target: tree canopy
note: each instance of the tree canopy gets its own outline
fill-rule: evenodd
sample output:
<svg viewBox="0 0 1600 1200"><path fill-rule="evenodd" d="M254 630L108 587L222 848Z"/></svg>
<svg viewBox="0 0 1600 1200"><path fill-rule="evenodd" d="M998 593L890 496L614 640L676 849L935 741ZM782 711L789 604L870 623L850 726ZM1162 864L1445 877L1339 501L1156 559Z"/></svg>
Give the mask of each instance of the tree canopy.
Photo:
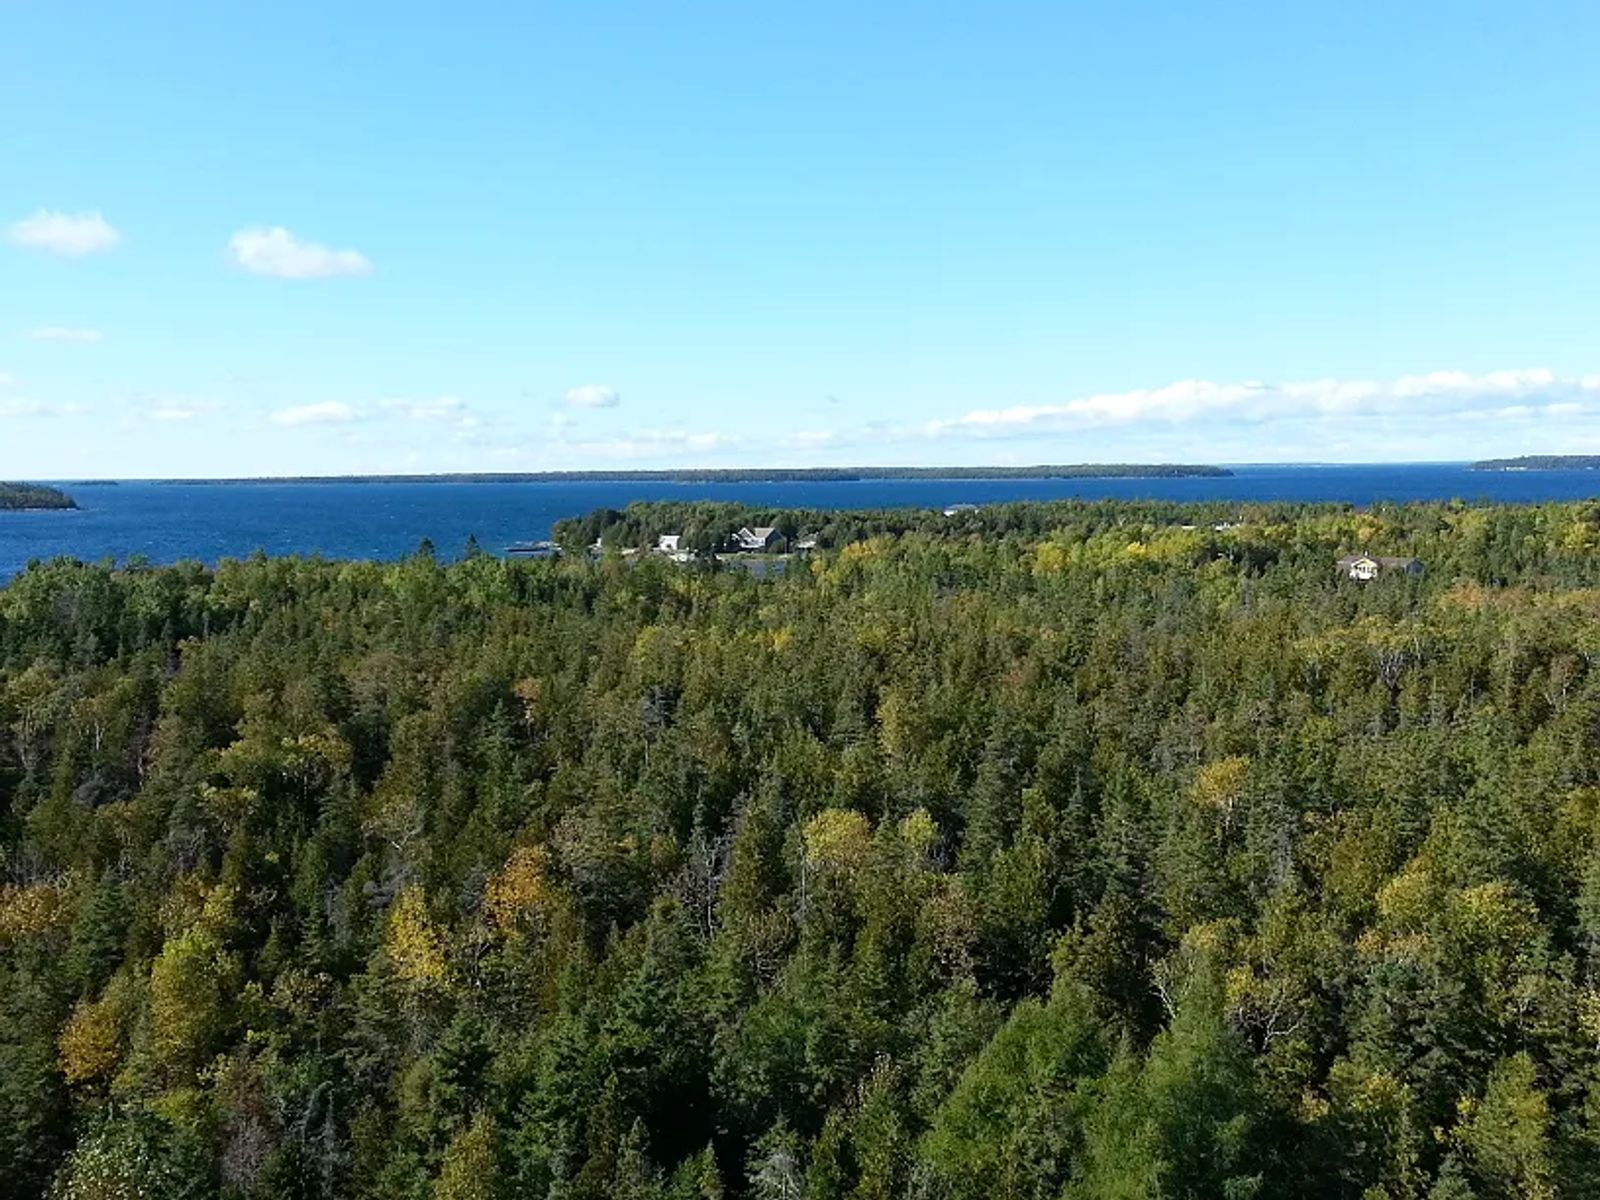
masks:
<svg viewBox="0 0 1600 1200"><path fill-rule="evenodd" d="M41 509L72 509L77 507L75 501L65 492L57 488L38 484L7 482L0 482L0 510Z"/></svg>
<svg viewBox="0 0 1600 1200"><path fill-rule="evenodd" d="M1351 508L1071 503L940 513L787 513L702 505L642 506L568 525L572 541L762 523L819 535L824 549L773 576L651 558L346 562L288 558L125 568L60 560L34 565L0 590L0 1196L854 1200L1137 1197L1581 1197L1600 1186L1600 504ZM1350 550L1418 557L1426 572L1354 583L1332 565Z"/></svg>

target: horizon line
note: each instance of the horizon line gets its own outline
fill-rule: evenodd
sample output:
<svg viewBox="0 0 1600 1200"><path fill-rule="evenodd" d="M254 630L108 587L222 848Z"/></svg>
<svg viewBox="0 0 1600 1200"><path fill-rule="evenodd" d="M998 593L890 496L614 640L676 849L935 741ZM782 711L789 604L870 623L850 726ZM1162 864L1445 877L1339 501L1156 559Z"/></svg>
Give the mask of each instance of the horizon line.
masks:
<svg viewBox="0 0 1600 1200"><path fill-rule="evenodd" d="M1568 454L1528 454L1482 458L1361 460L1353 459L1284 460L1242 460L1215 462L1148 461L965 465L943 464L867 464L791 466L715 466L570 468L530 471L456 471L422 472L362 471L318 474L78 476L72 475L39 476L15 481L60 486L89 486L118 483L213 484L376 482L547 482L618 481L757 482L762 477L836 476L840 482L852 474L893 479L897 473L928 480L1023 480L1070 482L1076 479L1159 478L1135 472L1179 471L1195 473L1170 477L1219 478L1211 472L1268 468L1334 468L1471 467L1530 459L1600 459L1600 455ZM1048 472L1078 472L1072 475Z"/></svg>

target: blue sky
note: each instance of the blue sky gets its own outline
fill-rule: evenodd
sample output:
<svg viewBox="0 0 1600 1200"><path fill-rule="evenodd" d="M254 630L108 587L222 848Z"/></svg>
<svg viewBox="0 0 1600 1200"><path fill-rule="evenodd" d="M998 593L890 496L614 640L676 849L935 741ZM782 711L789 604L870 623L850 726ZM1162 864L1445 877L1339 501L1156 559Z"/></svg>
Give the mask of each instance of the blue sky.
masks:
<svg viewBox="0 0 1600 1200"><path fill-rule="evenodd" d="M6 0L0 22L0 477L158 476L772 464L1453 459L1516 452L1600 451L1600 236L1600 5L1584 2L869 4L200 4Z"/></svg>

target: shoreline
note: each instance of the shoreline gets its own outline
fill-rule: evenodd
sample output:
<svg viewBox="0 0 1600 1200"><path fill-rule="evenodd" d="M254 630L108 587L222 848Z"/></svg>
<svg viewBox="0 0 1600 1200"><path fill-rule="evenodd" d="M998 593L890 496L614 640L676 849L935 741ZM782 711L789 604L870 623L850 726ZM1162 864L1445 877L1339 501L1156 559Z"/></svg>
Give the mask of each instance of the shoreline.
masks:
<svg viewBox="0 0 1600 1200"><path fill-rule="evenodd" d="M903 467L727 468L640 470L582 470L535 472L463 472L459 473L233 477L152 479L138 481L152 484L194 486L231 486L287 484L450 483L535 483L636 482L675 483L842 482L915 480L976 482L981 481L1200 478L1229 478L1236 474L1230 469L1211 464L1075 464L1014 467Z"/></svg>

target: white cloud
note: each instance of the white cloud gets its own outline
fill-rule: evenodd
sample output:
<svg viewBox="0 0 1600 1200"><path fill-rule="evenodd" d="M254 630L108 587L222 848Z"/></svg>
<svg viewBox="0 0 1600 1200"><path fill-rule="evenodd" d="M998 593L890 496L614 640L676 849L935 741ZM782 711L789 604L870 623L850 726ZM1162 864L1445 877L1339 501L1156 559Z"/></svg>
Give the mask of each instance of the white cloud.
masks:
<svg viewBox="0 0 1600 1200"><path fill-rule="evenodd" d="M634 429L609 437L579 436L580 424L567 407L548 414L541 446L486 448L485 453L574 467L607 460L641 464L704 463L711 460L770 463L775 457L813 463L871 461L1029 462L1046 461L1362 461L1470 458L1498 448L1479 441L1492 429L1518 430L1520 436L1556 439L1562 446L1585 435L1591 421L1600 440L1600 375L1562 376L1546 368L1481 372L1440 371L1388 379L1326 379L1290 382L1181 380L1163 386L1087 395L1054 402L976 409L944 419L894 422L879 420L836 426L821 422L773 428L755 443L735 432ZM937 451L935 444L968 449Z"/></svg>
<svg viewBox="0 0 1600 1200"><path fill-rule="evenodd" d="M42 250L70 257L78 257L111 249L120 241L120 233L107 222L99 212L67 213L41 209L31 216L15 222L9 229L10 240L18 246Z"/></svg>
<svg viewBox="0 0 1600 1200"><path fill-rule="evenodd" d="M103 333L97 329L47 326L30 330L26 335L31 340L49 342L83 344L92 344L102 342Z"/></svg>
<svg viewBox="0 0 1600 1200"><path fill-rule="evenodd" d="M784 443L788 448L800 450L815 450L833 447L845 440L844 435L838 431L828 430L803 430L789 434L784 439Z"/></svg>
<svg viewBox="0 0 1600 1200"><path fill-rule="evenodd" d="M269 421L287 427L310 425L350 425L363 422L368 430L377 428L377 423L414 424L441 427L430 431L417 430L417 436L436 438L443 431L448 431L454 440L461 440L483 423L481 417L459 396L446 395L427 399L389 399L358 406L339 401L328 401L277 410L269 413Z"/></svg>
<svg viewBox="0 0 1600 1200"><path fill-rule="evenodd" d="M85 412L84 406L73 404L48 404L35 399L18 397L0 400L0 419L8 418L73 416Z"/></svg>
<svg viewBox="0 0 1600 1200"><path fill-rule="evenodd" d="M323 424L345 424L359 419L356 410L347 404L335 401L324 402L276 410L269 414L269 420L275 424L288 427Z"/></svg>
<svg viewBox="0 0 1600 1200"><path fill-rule="evenodd" d="M617 390L609 386L594 384L588 384L572 388L565 395L566 402L570 407L595 409L616 407L620 402L621 397Z"/></svg>
<svg viewBox="0 0 1600 1200"><path fill-rule="evenodd" d="M15 386L19 382L16 376L10 374L5 372L0 372L0 388Z"/></svg>
<svg viewBox="0 0 1600 1200"><path fill-rule="evenodd" d="M191 421L216 411L218 405L214 402L176 398L156 400L148 406L143 414L146 420L161 423L177 423Z"/></svg>
<svg viewBox="0 0 1600 1200"><path fill-rule="evenodd" d="M384 401L381 406L385 410L415 421L458 421L471 415L464 400L457 396L446 395L435 398L420 400L398 399Z"/></svg>
<svg viewBox="0 0 1600 1200"><path fill-rule="evenodd" d="M1419 376L1403 377L1395 382L1390 390L1395 397L1402 398L1465 395L1520 395L1554 386L1558 382L1555 374L1546 368L1497 371L1477 376L1457 371L1441 371Z"/></svg>
<svg viewBox="0 0 1600 1200"><path fill-rule="evenodd" d="M337 250L314 242L302 241L283 227L245 229L236 232L230 240L228 249L233 261L243 269L253 274L290 279L310 279L368 275L373 269L371 262L361 253L352 249Z"/></svg>
<svg viewBox="0 0 1600 1200"><path fill-rule="evenodd" d="M482 419L459 396L445 395L430 399L419 400L395 399L382 402L379 407L383 411L408 421L446 425L459 433L477 429L482 423Z"/></svg>
<svg viewBox="0 0 1600 1200"><path fill-rule="evenodd" d="M599 463L612 462L643 466L672 463L701 466L709 459L738 451L748 444L742 436L718 431L670 429L636 429L611 437L571 437L574 423L559 412L552 415L543 436L535 442L520 444L503 439L479 447L476 453L498 462L542 468L581 469Z"/></svg>
<svg viewBox="0 0 1600 1200"><path fill-rule="evenodd" d="M562 449L576 452L588 459L638 460L665 457L701 456L718 453L739 447L742 443L741 437L714 431L640 430L615 439L593 440L576 440L562 443Z"/></svg>
<svg viewBox="0 0 1600 1200"><path fill-rule="evenodd" d="M974 410L955 418L928 422L915 433L935 438L957 435L984 437L1056 432L1144 423L1182 424L1208 418L1266 421L1290 417L1335 416L1361 413L1406 416L1480 411L1486 414L1517 408L1506 400L1564 400L1583 393L1600 393L1600 377L1562 379L1544 367L1473 374L1450 371L1403 377L1387 383L1355 380L1323 380L1278 384L1250 381L1226 384L1203 380L1183 380L1155 388L1092 395L1055 403Z"/></svg>

